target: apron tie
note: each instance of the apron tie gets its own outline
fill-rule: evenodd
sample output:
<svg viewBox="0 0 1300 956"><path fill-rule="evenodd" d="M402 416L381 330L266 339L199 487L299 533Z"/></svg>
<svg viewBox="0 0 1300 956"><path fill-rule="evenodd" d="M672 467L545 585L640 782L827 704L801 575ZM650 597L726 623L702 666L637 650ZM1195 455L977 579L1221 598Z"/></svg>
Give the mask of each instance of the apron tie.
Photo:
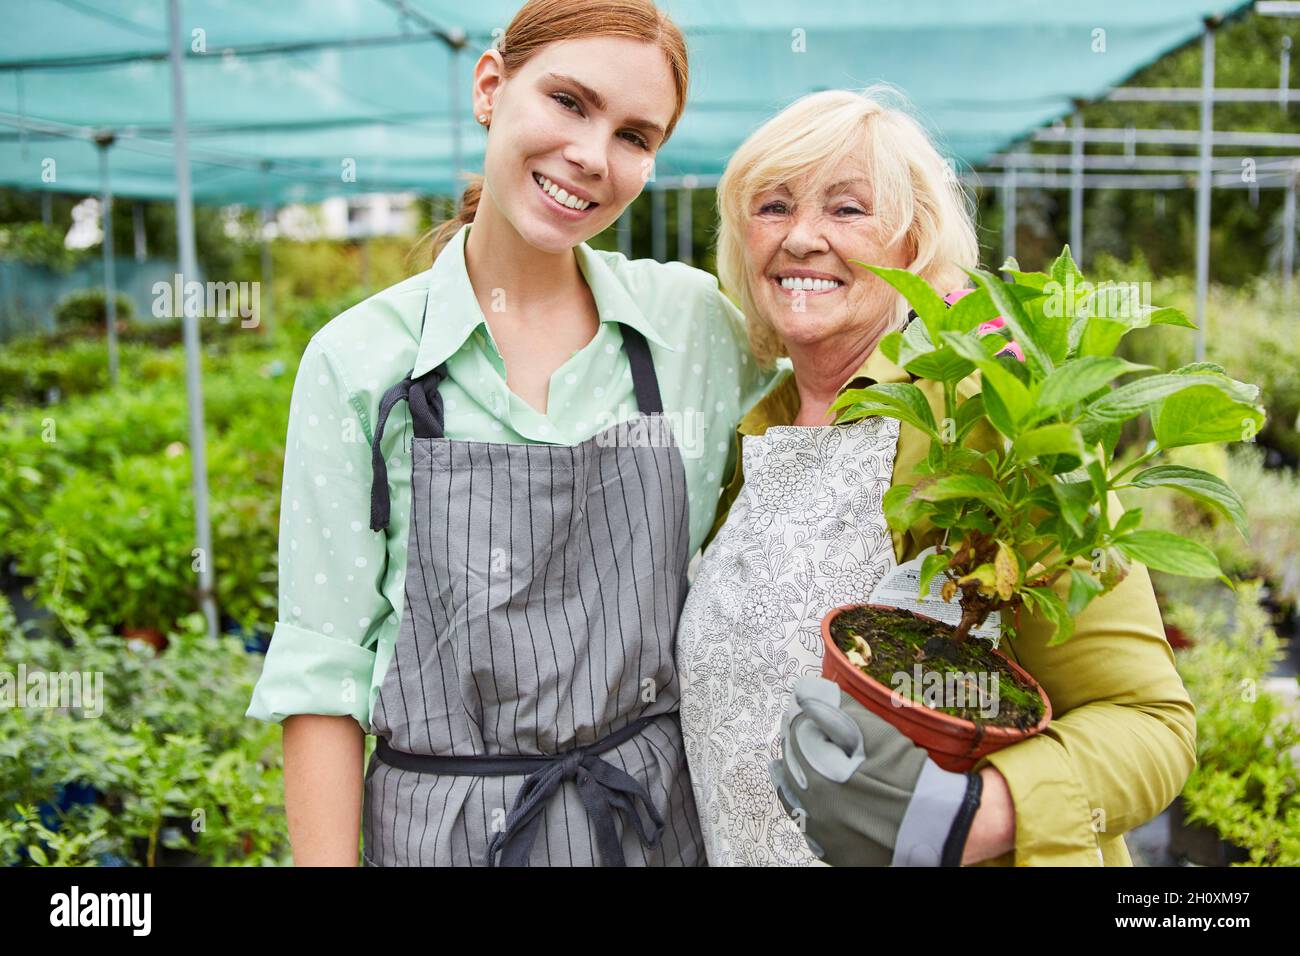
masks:
<svg viewBox="0 0 1300 956"><path fill-rule="evenodd" d="M416 438L443 438L444 420L444 407L437 387L446 375L446 367L444 363L416 380L409 374L386 391L381 400L378 419L372 446L372 464L371 531L381 531L387 528L390 516L390 502L386 463L381 446L384 428L393 407L400 400L408 400Z"/></svg>
<svg viewBox="0 0 1300 956"><path fill-rule="evenodd" d="M597 756L629 740L659 718L678 715L675 711L642 716L595 742L553 755L487 755L461 756L416 754L393 749L383 735L377 739L375 757L390 766L422 773L471 776L526 775L502 829L493 835L488 850L488 866L528 866L532 846L544 819L543 810L565 780L574 779L582 802L595 831L597 848L604 866L627 866L614 820L614 811L621 811L631 822L646 849L658 848L666 824L654 804L646 787L634 777ZM637 807L638 800L644 806L652 824L647 828Z"/></svg>
<svg viewBox="0 0 1300 956"><path fill-rule="evenodd" d="M620 811L631 820L643 845L649 849L657 848L665 826L663 818L656 809L645 786L629 774L599 758L594 748L605 750L610 736L596 744L574 748L527 776L505 821L505 828L494 835L488 850L488 866L497 866L496 855L500 852L500 866L526 866L535 838L543 820L542 811L565 779L575 778L580 798L593 825L602 863L606 866L626 867L626 861L614 822L614 811ZM644 805L654 826L647 829L636 806L638 800ZM624 727L639 731L648 718Z"/></svg>

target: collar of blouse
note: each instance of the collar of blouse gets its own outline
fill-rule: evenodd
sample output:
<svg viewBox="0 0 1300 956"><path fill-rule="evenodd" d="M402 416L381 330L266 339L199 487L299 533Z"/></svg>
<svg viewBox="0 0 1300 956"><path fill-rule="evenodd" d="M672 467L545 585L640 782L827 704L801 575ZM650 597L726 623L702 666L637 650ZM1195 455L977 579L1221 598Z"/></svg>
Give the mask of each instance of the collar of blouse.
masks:
<svg viewBox="0 0 1300 956"><path fill-rule="evenodd" d="M757 403L740 421L737 430L742 435L762 435L770 426L792 424L799 410L799 399L793 371L788 369L764 398ZM880 349L876 348L853 375L839 390L840 394L849 389L864 388L876 383L895 383L912 381L913 377L904 369L887 358Z"/></svg>

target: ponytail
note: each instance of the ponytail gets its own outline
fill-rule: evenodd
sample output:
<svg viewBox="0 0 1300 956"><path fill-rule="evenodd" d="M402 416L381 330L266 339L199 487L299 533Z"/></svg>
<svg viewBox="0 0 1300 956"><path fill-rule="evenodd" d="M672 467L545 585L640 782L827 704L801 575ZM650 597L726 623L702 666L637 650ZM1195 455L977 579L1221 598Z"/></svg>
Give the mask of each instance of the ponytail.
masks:
<svg viewBox="0 0 1300 956"><path fill-rule="evenodd" d="M482 191L484 179L481 175L474 174L469 176L455 215L432 228L419 239L411 254L411 258L416 261L432 263L447 244L465 224L473 223Z"/></svg>

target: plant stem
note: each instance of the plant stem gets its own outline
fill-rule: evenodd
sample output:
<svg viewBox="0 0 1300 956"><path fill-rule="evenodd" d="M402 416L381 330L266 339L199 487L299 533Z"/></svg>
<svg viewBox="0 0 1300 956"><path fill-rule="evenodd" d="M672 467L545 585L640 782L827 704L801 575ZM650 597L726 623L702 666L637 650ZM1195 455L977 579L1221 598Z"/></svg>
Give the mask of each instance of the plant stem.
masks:
<svg viewBox="0 0 1300 956"><path fill-rule="evenodd" d="M1129 472L1152 458L1162 450L1158 446L1150 451L1140 456L1126 466L1117 474L1110 479L1113 482L1117 482ZM1111 490L1114 490L1115 485L1111 485Z"/></svg>

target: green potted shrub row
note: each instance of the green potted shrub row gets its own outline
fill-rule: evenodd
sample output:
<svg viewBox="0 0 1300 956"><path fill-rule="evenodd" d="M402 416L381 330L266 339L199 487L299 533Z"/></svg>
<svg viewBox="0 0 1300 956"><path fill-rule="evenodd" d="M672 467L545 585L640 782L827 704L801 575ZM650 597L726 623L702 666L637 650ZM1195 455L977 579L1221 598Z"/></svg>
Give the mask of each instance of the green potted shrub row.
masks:
<svg viewBox="0 0 1300 956"><path fill-rule="evenodd" d="M1213 607L1182 605L1171 610L1169 616L1193 637L1193 645L1175 655L1178 668L1197 710L1197 764L1171 810L1170 853L1189 862L1211 866L1235 863L1272 866L1300 866L1300 714L1281 697L1267 688L1265 681L1280 652L1280 643L1259 603L1260 583L1252 581L1241 584L1232 605Z"/></svg>
<svg viewBox="0 0 1300 956"><path fill-rule="evenodd" d="M28 671L102 673L104 697L98 717L58 707L0 707L0 808L0 865L92 865L120 861L141 866L181 864L258 865L287 863L288 849L279 803L282 784L282 764L275 725L249 723L244 714L259 664L234 637L207 638L201 614L186 615L162 652L121 642L103 626L60 628L46 635L20 626L0 596L0 668L17 675L21 664ZM98 799L59 811L52 825L42 821L39 807L48 805L60 786L71 783L94 787ZM77 618L63 610L57 620Z"/></svg>

